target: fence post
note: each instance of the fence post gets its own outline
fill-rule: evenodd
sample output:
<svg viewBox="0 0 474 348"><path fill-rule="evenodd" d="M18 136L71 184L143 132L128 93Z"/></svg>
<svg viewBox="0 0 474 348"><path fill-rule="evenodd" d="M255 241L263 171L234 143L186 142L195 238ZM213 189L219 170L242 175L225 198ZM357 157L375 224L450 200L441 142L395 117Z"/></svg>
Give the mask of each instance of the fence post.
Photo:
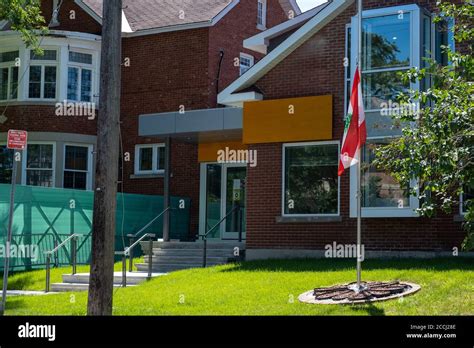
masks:
<svg viewBox="0 0 474 348"><path fill-rule="evenodd" d="M203 238L203 268L206 268L207 262L207 235L204 235Z"/></svg>
<svg viewBox="0 0 474 348"><path fill-rule="evenodd" d="M58 251L54 253L54 264L55 268L58 268L59 266L59 260L58 253L59 255L59 250L56 250ZM57 235L56 237L55 235L54 242L54 249L56 249L58 245Z"/></svg>

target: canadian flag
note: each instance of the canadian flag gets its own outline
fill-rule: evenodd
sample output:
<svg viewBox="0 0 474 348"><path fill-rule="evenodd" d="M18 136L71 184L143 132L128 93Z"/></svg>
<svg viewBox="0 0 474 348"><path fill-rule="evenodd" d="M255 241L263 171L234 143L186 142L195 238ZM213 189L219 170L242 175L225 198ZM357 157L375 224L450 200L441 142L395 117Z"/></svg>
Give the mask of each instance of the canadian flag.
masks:
<svg viewBox="0 0 474 348"><path fill-rule="evenodd" d="M347 117L345 121L345 126L340 157L338 175L341 176L345 169L357 164L360 159L359 156L359 151L366 142L367 135L365 117L362 94L361 78L358 66L354 77L350 102Z"/></svg>

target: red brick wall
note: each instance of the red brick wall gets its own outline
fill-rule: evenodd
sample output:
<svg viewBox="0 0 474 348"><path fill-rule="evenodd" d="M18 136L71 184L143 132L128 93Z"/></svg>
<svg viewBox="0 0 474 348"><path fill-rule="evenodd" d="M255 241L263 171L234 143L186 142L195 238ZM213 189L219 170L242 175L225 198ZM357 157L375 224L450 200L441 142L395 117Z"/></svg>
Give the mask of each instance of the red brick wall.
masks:
<svg viewBox="0 0 474 348"><path fill-rule="evenodd" d="M50 28L53 30L60 30L82 32L100 35L101 33L101 25L72 0L63 0L59 14L59 19L60 25L56 27ZM50 23L53 7L53 0L41 0L41 9L46 21L46 25Z"/></svg>
<svg viewBox="0 0 474 348"><path fill-rule="evenodd" d="M270 248L323 249L325 245L336 241L340 243L354 243L356 236L356 219L349 219L349 177L347 173L341 178L340 197L342 222L320 223L275 223L276 217L281 216L282 188L282 144L251 145L250 149L258 150L258 165L254 168L248 168L247 199L247 249ZM338 17L295 51L255 84L263 91L266 99L271 99L330 94L334 97L333 139L338 140L342 139L344 107L344 76L343 59L345 55L345 27L356 10L355 6ZM433 219L418 218L362 219L363 239L366 249L401 250L448 250L459 246L465 235L461 228L461 224L453 221L453 216L440 215ZM365 8L388 6L404 3L413 3L413 1L364 1ZM423 6L434 1L417 1Z"/></svg>
<svg viewBox="0 0 474 348"><path fill-rule="evenodd" d="M257 27L257 0L241 0L239 4L216 25L209 29L209 98L211 106L216 104L216 81L220 57L220 49L224 50L224 56L219 84L219 92L239 77L240 67L234 65L235 58L239 58L241 53L246 53L254 56L256 64L264 55L243 48L243 41L248 38L261 32ZM268 1L267 6L267 28L270 28L287 20L288 16L283 10L278 1Z"/></svg>

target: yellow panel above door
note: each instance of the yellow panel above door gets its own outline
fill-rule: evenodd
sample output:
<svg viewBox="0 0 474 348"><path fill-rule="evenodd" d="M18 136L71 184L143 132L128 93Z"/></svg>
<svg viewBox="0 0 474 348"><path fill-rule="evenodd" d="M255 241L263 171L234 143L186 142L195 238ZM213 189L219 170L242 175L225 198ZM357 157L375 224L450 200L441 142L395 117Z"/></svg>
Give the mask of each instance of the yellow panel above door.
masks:
<svg viewBox="0 0 474 348"><path fill-rule="evenodd" d="M332 95L284 99L270 100L244 103L243 120L243 143L248 144L282 142L295 142L304 141L327 140L332 139L332 130L333 106Z"/></svg>

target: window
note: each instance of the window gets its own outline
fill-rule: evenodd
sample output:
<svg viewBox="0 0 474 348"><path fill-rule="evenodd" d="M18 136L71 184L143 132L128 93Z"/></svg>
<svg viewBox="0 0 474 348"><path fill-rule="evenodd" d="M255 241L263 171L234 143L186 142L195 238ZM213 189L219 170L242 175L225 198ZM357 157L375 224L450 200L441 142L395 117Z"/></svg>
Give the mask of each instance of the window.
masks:
<svg viewBox="0 0 474 348"><path fill-rule="evenodd" d="M258 28L263 30L266 29L266 17L267 5L267 1L265 0L258 0L257 7L257 26Z"/></svg>
<svg viewBox="0 0 474 348"><path fill-rule="evenodd" d="M384 208L388 207L397 208L405 208L410 206L409 195L409 188L403 189L398 182L394 180L391 176L382 171L378 170L375 166L371 165L374 159L373 147L384 143L376 140L369 140L362 155L362 160L364 164L362 171L361 185L362 193L362 207L367 208Z"/></svg>
<svg viewBox="0 0 474 348"><path fill-rule="evenodd" d="M349 107L350 102L351 90L351 83L352 79L351 72L351 59L352 55L351 48L351 29L350 25L346 25L346 36L345 59L345 95L345 117Z"/></svg>
<svg viewBox="0 0 474 348"><path fill-rule="evenodd" d="M7 52L0 53L0 100L6 100L17 99L18 93L18 81L19 69L18 67L19 51L11 51Z"/></svg>
<svg viewBox="0 0 474 348"><path fill-rule="evenodd" d="M6 145L0 145L0 183L5 184L10 184L11 182L12 177L13 159L14 154L13 150L9 149L8 149Z"/></svg>
<svg viewBox="0 0 474 348"><path fill-rule="evenodd" d="M368 136L368 140L362 154L362 176L361 180L362 198L362 217L408 217L417 216L415 210L419 205L418 199L410 194L410 187L404 188L392 177L386 173L377 169L373 164L374 156L374 147L388 142L401 135L401 126L393 124L391 115L390 109L393 104L395 109L398 102L398 93L406 91L410 88L417 89L423 88L423 83L415 82L410 84L402 81L401 74L416 66L422 66L422 58L429 56L432 39L431 30L431 18L416 5L408 5L364 11L362 41L362 53L361 62L362 84ZM355 166L351 170L351 216L355 217L357 213L356 205L357 173ZM358 34L357 17L353 17L351 25L351 31L347 33L351 42L350 52L358 52ZM355 72L356 61L351 61L351 78ZM417 111L417 106L412 106L409 110ZM415 186L416 182L410 183Z"/></svg>
<svg viewBox="0 0 474 348"><path fill-rule="evenodd" d="M401 92L407 90L409 86L403 84L398 74L411 68L411 51L410 44L411 40L410 27L411 16L409 12L402 15L393 15L367 18L363 20L363 38L362 61L363 87L364 102L366 110L378 110L382 108L381 103L391 100L396 103L396 96Z"/></svg>
<svg viewBox="0 0 474 348"><path fill-rule="evenodd" d="M242 75L251 68L254 64L254 57L250 55L243 53L241 53L240 56L240 75Z"/></svg>
<svg viewBox="0 0 474 348"><path fill-rule="evenodd" d="M288 144L283 146L284 156L283 211L283 215L339 215L339 180L338 173L339 143L326 143Z"/></svg>
<svg viewBox="0 0 474 348"><path fill-rule="evenodd" d="M29 144L27 147L26 162L25 167L24 184L33 186L54 187L54 144Z"/></svg>
<svg viewBox="0 0 474 348"><path fill-rule="evenodd" d="M68 80L67 95L68 100L86 102L92 102L92 55L78 52L70 51L69 54Z"/></svg>
<svg viewBox="0 0 474 348"><path fill-rule="evenodd" d="M37 55L32 51L30 51L30 55L31 65L29 71L29 82L28 97L31 99L56 99L57 71L56 61L57 59L57 54L56 50L44 50L44 54L41 56Z"/></svg>
<svg viewBox="0 0 474 348"><path fill-rule="evenodd" d="M164 172L165 162L165 148L164 144L151 144L149 145L136 145L135 152L135 174L139 175L142 174L155 174Z"/></svg>
<svg viewBox="0 0 474 348"><path fill-rule="evenodd" d="M90 160L91 146L84 146L66 145L65 149L64 170L63 187L66 188L83 190L90 189L91 185L90 174Z"/></svg>
<svg viewBox="0 0 474 348"><path fill-rule="evenodd" d="M454 20L451 18L446 18L440 22L435 24L435 50L434 48L436 62L446 67L449 63L447 54L443 51L442 46L449 46L453 51L455 48L454 34L453 32Z"/></svg>

